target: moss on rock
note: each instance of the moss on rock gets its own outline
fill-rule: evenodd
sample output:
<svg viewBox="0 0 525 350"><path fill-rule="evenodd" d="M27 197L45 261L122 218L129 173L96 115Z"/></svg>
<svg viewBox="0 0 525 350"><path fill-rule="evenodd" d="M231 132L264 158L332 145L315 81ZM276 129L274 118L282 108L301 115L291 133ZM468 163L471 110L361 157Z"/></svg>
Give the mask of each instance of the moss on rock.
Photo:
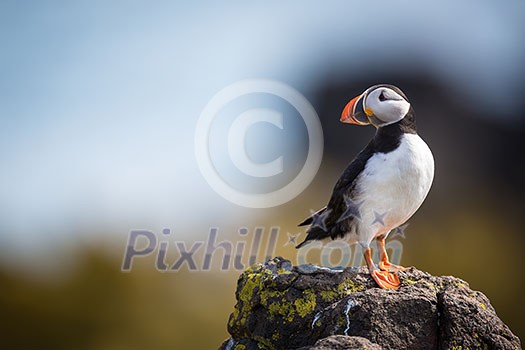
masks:
<svg viewBox="0 0 525 350"><path fill-rule="evenodd" d="M265 263L251 266L239 278L236 294L237 302L228 322L228 331L233 337L223 345L223 349L245 350L268 349L294 349L312 345L320 339L336 335L359 335L373 340L386 349L414 348L437 349L454 349L521 348L519 341L499 319L489 301L482 293L471 290L466 282L450 276L436 277L415 269L399 272L401 286L397 291L379 289L365 267L335 271L310 265L292 266L290 262L281 258L275 258Z"/></svg>

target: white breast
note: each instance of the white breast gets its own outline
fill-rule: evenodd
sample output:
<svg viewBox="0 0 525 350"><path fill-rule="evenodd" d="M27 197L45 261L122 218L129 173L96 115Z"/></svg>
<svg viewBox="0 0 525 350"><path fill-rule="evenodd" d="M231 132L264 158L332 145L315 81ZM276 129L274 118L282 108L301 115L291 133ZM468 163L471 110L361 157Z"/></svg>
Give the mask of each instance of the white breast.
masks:
<svg viewBox="0 0 525 350"><path fill-rule="evenodd" d="M430 189L434 174L434 160L428 145L416 134L404 134L397 150L387 153L377 153L370 158L358 180L356 202L364 201L360 209L361 215L357 230L358 240L362 243L369 244L375 237L387 233L394 228L400 226L410 218L422 204ZM377 220L377 215L382 216L382 220Z"/></svg>

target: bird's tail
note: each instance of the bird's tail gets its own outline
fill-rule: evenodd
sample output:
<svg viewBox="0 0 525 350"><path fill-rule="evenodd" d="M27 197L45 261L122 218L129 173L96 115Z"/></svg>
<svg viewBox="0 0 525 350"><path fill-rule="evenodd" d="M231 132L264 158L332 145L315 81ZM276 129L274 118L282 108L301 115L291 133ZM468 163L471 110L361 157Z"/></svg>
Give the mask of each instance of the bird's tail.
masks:
<svg viewBox="0 0 525 350"><path fill-rule="evenodd" d="M313 240L321 240L326 238L330 236L330 234L319 227L313 227L308 230L307 236L304 241L298 244L295 248L298 249L309 243Z"/></svg>
<svg viewBox="0 0 525 350"><path fill-rule="evenodd" d="M319 215L323 213L328 208L324 207L322 208L313 214L302 221L298 226L304 226L309 225L313 222L313 218L317 215Z"/></svg>
<svg viewBox="0 0 525 350"><path fill-rule="evenodd" d="M294 247L297 249L299 249L305 245L311 242L309 241L311 240L306 239L305 240L296 246Z"/></svg>

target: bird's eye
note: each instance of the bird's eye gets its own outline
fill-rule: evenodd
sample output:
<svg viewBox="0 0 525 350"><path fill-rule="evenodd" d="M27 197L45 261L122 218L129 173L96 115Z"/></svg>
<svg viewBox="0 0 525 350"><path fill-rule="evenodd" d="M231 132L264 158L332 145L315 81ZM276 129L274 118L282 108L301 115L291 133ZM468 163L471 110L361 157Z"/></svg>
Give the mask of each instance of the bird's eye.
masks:
<svg viewBox="0 0 525 350"><path fill-rule="evenodd" d="M386 99L385 95L384 97L384 92L381 92L379 96L379 100L381 101L385 101Z"/></svg>

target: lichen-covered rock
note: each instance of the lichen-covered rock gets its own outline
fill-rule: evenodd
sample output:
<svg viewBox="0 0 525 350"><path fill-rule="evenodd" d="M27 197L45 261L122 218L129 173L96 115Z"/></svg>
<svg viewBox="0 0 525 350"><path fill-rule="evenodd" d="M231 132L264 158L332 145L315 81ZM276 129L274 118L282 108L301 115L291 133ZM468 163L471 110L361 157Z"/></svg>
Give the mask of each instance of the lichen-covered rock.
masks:
<svg viewBox="0 0 525 350"><path fill-rule="evenodd" d="M298 349L304 347L308 349L363 349L367 348L400 349L521 349L520 341L498 317L487 299L482 293L471 290L466 282L453 277L436 277L415 269L398 273L402 284L398 290L379 289L365 267L334 270L309 265L293 266L288 260L278 257L267 262L250 267L239 277L236 294L237 303L229 319L228 328L231 338L222 344L221 349ZM359 337L365 338L370 344L363 343ZM344 336L333 338L334 334Z"/></svg>

